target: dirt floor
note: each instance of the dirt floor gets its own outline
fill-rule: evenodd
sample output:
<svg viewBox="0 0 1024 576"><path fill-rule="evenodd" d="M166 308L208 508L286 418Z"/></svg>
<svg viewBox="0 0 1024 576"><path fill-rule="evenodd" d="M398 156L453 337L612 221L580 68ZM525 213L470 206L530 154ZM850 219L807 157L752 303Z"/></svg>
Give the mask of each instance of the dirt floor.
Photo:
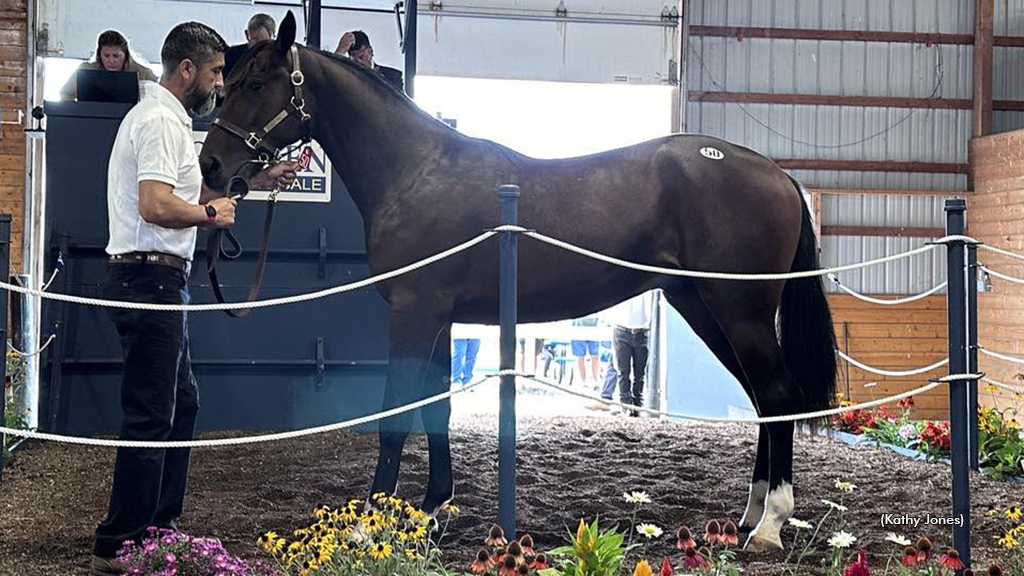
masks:
<svg viewBox="0 0 1024 576"><path fill-rule="evenodd" d="M622 500L623 491L646 490L654 502L641 508L638 521L657 523L666 534L651 550L652 561L668 555L676 559L674 532L679 525L702 526L708 519L738 519L743 510L756 439L756 428L744 425L701 425L606 417L521 418L519 421L518 522L521 530L533 534L541 550L563 544L567 526L575 526L581 516L628 525L629 506ZM230 550L247 558L260 558L254 539L269 528L283 533L309 522L309 511L319 503L335 504L368 494L377 451L377 436L342 432L271 444L195 450L183 529L191 534L221 538ZM106 508L114 450L36 443L19 452L0 483L0 576L82 575L91 550L91 532ZM949 515L951 471L947 465L918 462L886 450L850 446L837 440L816 436L797 437L795 449L796 517L814 522L826 511L821 499L838 500L835 479L853 481L859 489L845 497L852 531L882 565L893 545L883 541L887 530L879 526L882 513ZM460 514L442 544L453 567L466 568L496 515L496 419L493 415L453 417L452 438ZM988 505L1024 504L1024 484L1003 483L972 474L973 546L976 565L1006 557L995 545L996 525L984 513ZM418 502L427 476L426 439L413 436L407 448L400 495ZM739 553L747 574L781 575L785 553ZM949 544L949 531L931 529L927 534L941 547ZM895 528L913 539L922 532ZM788 526L782 535L787 543L793 534Z"/></svg>

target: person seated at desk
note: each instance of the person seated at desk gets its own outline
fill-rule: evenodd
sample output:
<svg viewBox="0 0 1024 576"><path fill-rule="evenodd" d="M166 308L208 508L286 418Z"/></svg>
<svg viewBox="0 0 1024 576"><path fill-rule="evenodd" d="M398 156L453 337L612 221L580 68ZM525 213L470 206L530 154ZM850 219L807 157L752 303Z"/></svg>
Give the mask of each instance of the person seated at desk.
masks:
<svg viewBox="0 0 1024 576"><path fill-rule="evenodd" d="M402 72L394 68L379 65L374 62L374 53L367 34L360 30L343 33L335 50L336 54L348 57L360 64L375 71L389 84L399 91L404 93L404 84Z"/></svg>
<svg viewBox="0 0 1024 576"><path fill-rule="evenodd" d="M135 61L132 57L127 39L119 32L115 30L106 30L98 36L97 47L93 60L80 65L61 89L60 94L62 100L77 100L77 70L85 70L128 71L136 72L140 81L156 81L157 77L148 67Z"/></svg>

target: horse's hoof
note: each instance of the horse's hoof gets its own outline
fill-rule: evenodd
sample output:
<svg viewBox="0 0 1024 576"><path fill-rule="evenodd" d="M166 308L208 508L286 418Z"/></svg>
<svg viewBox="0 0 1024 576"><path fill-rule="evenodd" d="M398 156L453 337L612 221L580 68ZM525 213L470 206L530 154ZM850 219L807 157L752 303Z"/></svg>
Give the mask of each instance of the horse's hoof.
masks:
<svg viewBox="0 0 1024 576"><path fill-rule="evenodd" d="M782 550L783 548L781 538L777 537L774 539L763 538L751 533L744 547L744 550L754 552L759 552L777 550Z"/></svg>

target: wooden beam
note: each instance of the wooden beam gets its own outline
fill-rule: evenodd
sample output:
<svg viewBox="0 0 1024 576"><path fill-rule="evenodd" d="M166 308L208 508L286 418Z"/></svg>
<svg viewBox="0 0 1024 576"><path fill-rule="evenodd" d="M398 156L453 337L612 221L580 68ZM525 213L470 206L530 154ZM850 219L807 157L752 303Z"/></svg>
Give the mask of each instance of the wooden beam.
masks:
<svg viewBox="0 0 1024 576"><path fill-rule="evenodd" d="M717 37L734 38L741 41L747 38L770 38L802 40L849 41L900 43L966 45L974 45L975 36L971 34L872 31L866 30L829 30L793 28L740 27L730 26L690 26L690 35L701 37ZM1024 37L1004 36L992 36L992 45L1006 47L1024 47Z"/></svg>
<svg viewBox="0 0 1024 576"><path fill-rule="evenodd" d="M821 235L840 236L860 236L883 237L926 237L931 238L945 236L944 228L934 227L896 227L874 226L831 226L827 225L821 227Z"/></svg>
<svg viewBox="0 0 1024 576"><path fill-rule="evenodd" d="M973 137L985 136L991 133L993 104L992 95L992 71L994 0L975 0L975 39L973 76L974 82L973 101Z"/></svg>
<svg viewBox="0 0 1024 576"><path fill-rule="evenodd" d="M828 195L901 195L924 196L955 197L965 197L973 194L969 191L965 190L950 190L946 191L938 190L897 190L875 189L850 189L828 188L810 188L808 191L815 194Z"/></svg>
<svg viewBox="0 0 1024 576"><path fill-rule="evenodd" d="M775 159L776 164L785 169L853 171L906 172L967 174L968 164L948 163L882 161L860 161L809 159Z"/></svg>
<svg viewBox="0 0 1024 576"><path fill-rule="evenodd" d="M902 97L858 96L797 94L712 91L692 91L687 94L690 101L729 103L762 104L808 105L905 108L938 109L953 109L972 110L975 103L970 99L920 98ZM994 100L993 110L1012 111L1024 111L1024 101L1016 100Z"/></svg>

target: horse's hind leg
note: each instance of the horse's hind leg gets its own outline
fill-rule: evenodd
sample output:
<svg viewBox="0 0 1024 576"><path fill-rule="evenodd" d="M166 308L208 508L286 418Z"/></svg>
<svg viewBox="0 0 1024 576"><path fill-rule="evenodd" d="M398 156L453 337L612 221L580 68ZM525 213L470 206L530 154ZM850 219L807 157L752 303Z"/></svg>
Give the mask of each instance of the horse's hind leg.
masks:
<svg viewBox="0 0 1024 576"><path fill-rule="evenodd" d="M387 410L409 404L422 398L425 382L431 367L443 363L450 363L448 344L440 345L439 340L442 332L448 334L443 320L420 313L409 312L393 304L390 319L390 354L382 410ZM408 411L380 420L379 429L380 449L371 495L381 491L391 495L396 492L403 449L411 429L415 411Z"/></svg>
<svg viewBox="0 0 1024 576"><path fill-rule="evenodd" d="M449 426L451 411L451 402L449 397L423 407L421 413L428 442L429 460L429 478L422 510L434 514L454 496L454 486L449 436ZM437 341L426 380L424 384L422 396L429 397L445 392L449 387L449 374L451 369L450 354L450 325L441 331Z"/></svg>
<svg viewBox="0 0 1024 576"><path fill-rule="evenodd" d="M749 397L754 398L747 378L726 335L699 295L692 283L687 281L681 287L664 291L668 302L681 314L691 327L728 371L736 378ZM748 492L748 499L744 514L740 522L740 527L753 528L762 518L769 487L769 459L768 436L766 427L762 425L759 429L758 444L752 478Z"/></svg>

